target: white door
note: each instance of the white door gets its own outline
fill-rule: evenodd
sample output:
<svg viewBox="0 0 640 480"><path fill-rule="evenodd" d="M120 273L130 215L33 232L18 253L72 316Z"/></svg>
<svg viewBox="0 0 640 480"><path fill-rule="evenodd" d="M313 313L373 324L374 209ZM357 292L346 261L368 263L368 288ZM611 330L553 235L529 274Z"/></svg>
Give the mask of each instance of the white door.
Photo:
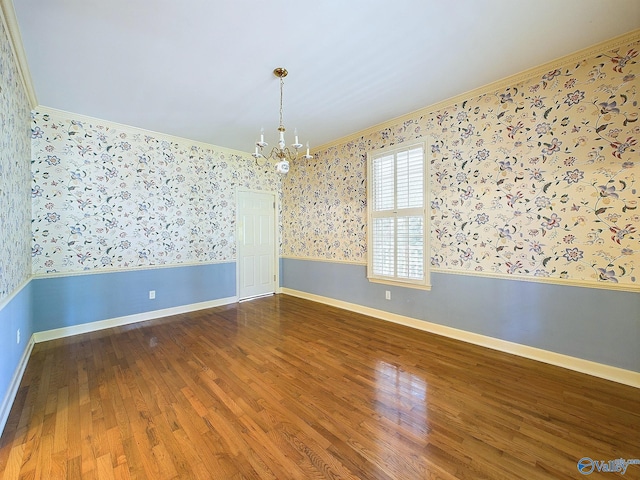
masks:
<svg viewBox="0 0 640 480"><path fill-rule="evenodd" d="M242 299L275 293L276 288L276 278L275 274L276 258L275 211L275 194L260 192L238 191L238 285L239 289L238 298Z"/></svg>

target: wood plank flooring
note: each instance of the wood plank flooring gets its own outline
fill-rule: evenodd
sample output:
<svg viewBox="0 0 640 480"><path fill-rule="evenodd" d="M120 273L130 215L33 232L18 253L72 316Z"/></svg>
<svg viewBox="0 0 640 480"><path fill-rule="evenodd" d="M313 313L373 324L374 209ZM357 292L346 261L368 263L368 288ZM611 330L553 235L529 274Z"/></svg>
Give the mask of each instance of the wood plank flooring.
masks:
<svg viewBox="0 0 640 480"><path fill-rule="evenodd" d="M277 296L36 344L0 443L0 478L9 479L360 479L482 479L617 478L616 474L595 472L587 478L578 472L577 463L583 456L598 460L640 458L640 390L285 295ZM640 478L640 465L630 465L624 478Z"/></svg>

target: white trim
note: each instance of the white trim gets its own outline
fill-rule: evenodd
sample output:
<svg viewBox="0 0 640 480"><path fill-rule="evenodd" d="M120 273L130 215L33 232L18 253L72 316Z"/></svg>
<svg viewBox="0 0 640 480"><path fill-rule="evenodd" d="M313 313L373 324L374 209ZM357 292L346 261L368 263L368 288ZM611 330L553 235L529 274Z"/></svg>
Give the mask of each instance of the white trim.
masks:
<svg viewBox="0 0 640 480"><path fill-rule="evenodd" d="M471 276L509 280L524 281L574 287L592 288L608 290L632 292L640 292L640 285L616 284L615 283L564 279L548 277L522 276L518 276L501 273L458 270L449 270L441 268L435 268L431 267L431 272Z"/></svg>
<svg viewBox="0 0 640 480"><path fill-rule="evenodd" d="M114 327L175 315L206 309L238 302L237 301L237 296L225 298L158 310L98 321L67 327L33 333L33 337L36 343L92 332Z"/></svg>
<svg viewBox="0 0 640 480"><path fill-rule="evenodd" d="M239 217L240 209L238 205L239 196L243 193L255 193L272 195L273 199L273 209L274 247L273 251L274 259L274 279L273 292L257 295L260 296L265 296L278 293L280 283L279 246L281 245L280 230L281 219L279 214L280 208L279 196L277 191L272 191L249 189L241 187L237 187L235 191L235 205L236 209L235 214L236 234L236 291L240 300L247 300L255 296L240 298L241 271L240 268L241 245L239 239L241 233L240 228L241 223Z"/></svg>
<svg viewBox="0 0 640 480"><path fill-rule="evenodd" d="M262 298L274 296L277 292L269 292L271 293L260 294L252 296L241 298L238 299L238 303L242 303Z"/></svg>
<svg viewBox="0 0 640 480"><path fill-rule="evenodd" d="M136 133L144 135L149 135L161 140L182 144L186 143L190 146L198 146L205 149L210 149L222 153L239 156L246 160L253 162L254 160L250 153L186 138L149 130L143 128L89 116L77 113L70 112L41 105L37 105L33 110L37 113L49 114L69 121L73 120L110 127L114 129L121 129L132 130Z"/></svg>
<svg viewBox="0 0 640 480"><path fill-rule="evenodd" d="M280 259L286 259L306 261L321 262L331 263L346 264L364 266L366 267L367 265L366 261L359 261L339 259L321 258L308 257L288 255L281 255Z"/></svg>
<svg viewBox="0 0 640 480"><path fill-rule="evenodd" d="M31 353L35 344L47 341L84 333L88 333L114 327L195 311L229 304L238 302L235 296L210 301L153 311L78 325L34 333L31 337L25 349L13 376L5 397L0 405L0 435L1 435L8 419L9 414L14 402Z"/></svg>
<svg viewBox="0 0 640 480"><path fill-rule="evenodd" d="M430 137L426 136L419 141L402 143L398 145L380 148L366 152L367 164L367 192L366 196L367 208L367 277L368 281L430 290L430 264L429 260L430 246L430 223L427 211L430 195L428 166L430 162L427 158L427 147ZM423 232L422 237L422 279L411 279L398 276L398 239L397 220L402 217L418 217L422 219ZM421 149L422 185L422 205L418 207L398 207L398 155ZM376 234L374 226L376 219L392 220L395 224L393 236L393 248L394 252L393 265L394 274L376 274L373 267L374 263L374 235ZM374 184L377 178L374 162L379 159L386 159L390 156L393 160L392 176L387 177L387 181L392 180L393 202L391 209L376 209L374 200L375 192ZM415 180L415 176L410 177Z"/></svg>
<svg viewBox="0 0 640 480"><path fill-rule="evenodd" d="M0 19L5 27L8 36L11 49L14 55L18 72L24 89L31 108L33 109L38 103L23 44L19 27L12 0L0 0Z"/></svg>
<svg viewBox="0 0 640 480"><path fill-rule="evenodd" d="M105 269L96 268L89 270L62 272L52 272L44 274L35 274L31 277L34 279L40 279L66 277L79 276L98 274L123 273L135 271L151 270L186 267L194 267L211 265L228 264L235 263L237 260L223 260L219 261L201 262L178 263L155 265L149 265L135 266L116 268L103 268Z"/></svg>
<svg viewBox="0 0 640 480"><path fill-rule="evenodd" d="M640 293L640 285L623 285L605 282L595 282L555 278L502 274L504 273L481 272L462 270L449 270L442 268L430 267L428 272L432 273L454 275L462 275L498 279L539 283L572 287L590 288L607 290L631 292L636 293ZM367 262L305 257L299 256L284 255L280 258L295 260L354 265L367 267ZM403 284L402 287L412 287L408 284ZM423 288L427 290L430 288Z"/></svg>
<svg viewBox="0 0 640 480"><path fill-rule="evenodd" d="M0 312L21 292L30 282L33 277L29 276L15 289L7 296L1 299L0 300Z"/></svg>
<svg viewBox="0 0 640 480"><path fill-rule="evenodd" d="M367 278L368 282L400 287L405 288L409 288L426 291L430 291L432 288L430 281L430 271L429 273L429 282L425 284L426 283L415 283L409 282L395 281L391 279L386 279L372 276Z"/></svg>
<svg viewBox="0 0 640 480"><path fill-rule="evenodd" d="M549 351L462 330L388 312L364 306L287 288L283 288L282 293L325 304L428 332L507 353L557 366L638 388L640 388L640 372L633 371Z"/></svg>
<svg viewBox="0 0 640 480"><path fill-rule="evenodd" d="M19 363L15 371L4 399L0 405L0 436L2 433L7 421L16 396L30 356L35 342L34 336L32 335L23 353Z"/></svg>
<svg viewBox="0 0 640 480"><path fill-rule="evenodd" d="M356 138L364 137L380 131L386 128L391 128L420 116L426 116L431 113L479 96L496 92L508 87L519 84L558 68L578 63L582 60L616 48L624 46L640 39L640 29L636 29L629 32L537 66L477 88L454 96L449 98L400 116L352 133L313 148L310 154L317 156L330 149L346 143Z"/></svg>

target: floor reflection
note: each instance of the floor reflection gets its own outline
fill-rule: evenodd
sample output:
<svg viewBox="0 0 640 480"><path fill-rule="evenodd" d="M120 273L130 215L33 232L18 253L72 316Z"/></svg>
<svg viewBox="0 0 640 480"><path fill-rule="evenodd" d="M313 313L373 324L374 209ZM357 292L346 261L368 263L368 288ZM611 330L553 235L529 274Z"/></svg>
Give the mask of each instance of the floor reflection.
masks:
<svg viewBox="0 0 640 480"><path fill-rule="evenodd" d="M427 383L425 379L417 374L406 371L396 365L379 360L376 366L376 410L380 416L409 431L414 435L426 435L428 431L427 404Z"/></svg>

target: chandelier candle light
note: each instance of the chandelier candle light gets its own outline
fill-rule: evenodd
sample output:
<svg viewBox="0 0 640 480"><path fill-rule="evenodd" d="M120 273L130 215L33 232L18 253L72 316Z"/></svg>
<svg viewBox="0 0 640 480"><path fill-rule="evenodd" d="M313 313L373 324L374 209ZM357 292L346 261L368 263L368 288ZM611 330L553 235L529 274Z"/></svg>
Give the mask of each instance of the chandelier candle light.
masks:
<svg viewBox="0 0 640 480"><path fill-rule="evenodd" d="M290 146L294 149L287 148L284 137L285 128L283 124L283 92L284 78L288 73L286 69L279 67L273 71L274 75L280 79L280 105L279 118L280 122L278 127L279 135L278 146L273 148L267 156L263 154L264 148L268 146L264 139L264 129L261 130L260 141L256 142L256 146L255 151L252 155L260 166L264 165L269 160L276 160L276 169L279 174L286 174L289 170L289 162L297 159L298 155L298 151L302 146L298 139L297 130L294 131L294 143ZM309 144L307 143L306 155L301 158L309 159L313 157L309 153ZM260 158L266 159L264 163L260 164Z"/></svg>

